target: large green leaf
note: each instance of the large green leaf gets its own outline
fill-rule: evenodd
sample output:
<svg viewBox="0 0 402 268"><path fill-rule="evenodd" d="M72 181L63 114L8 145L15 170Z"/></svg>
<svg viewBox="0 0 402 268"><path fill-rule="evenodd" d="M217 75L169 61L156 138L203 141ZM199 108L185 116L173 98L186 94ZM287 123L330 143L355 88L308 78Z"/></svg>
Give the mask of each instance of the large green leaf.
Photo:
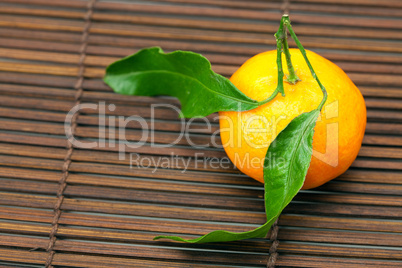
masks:
<svg viewBox="0 0 402 268"><path fill-rule="evenodd" d="M128 95L146 96L165 95L177 97L181 101L183 117L203 117L218 111L241 111L253 109L259 106L257 101L251 99L238 90L228 79L211 71L211 65L206 58L196 53L185 51L177 51L170 53L164 53L160 47L153 47L151 48L143 49L136 53L113 63L107 67L104 81L117 93Z"/></svg>
<svg viewBox="0 0 402 268"><path fill-rule="evenodd" d="M318 109L302 114L292 120L279 134L269 147L264 163L265 208L267 215L267 222L263 225L253 230L247 232L237 233L222 231L214 231L199 238L187 240L176 236L159 236L154 239L164 238L191 243L225 242L266 236L271 226L279 216L283 209L287 206L303 185L306 174L309 167L312 155L312 146L314 130L317 118L320 112Z"/></svg>
<svg viewBox="0 0 402 268"><path fill-rule="evenodd" d="M316 109L307 113L304 113L293 119L287 126L276 138L271 144L268 150L264 163L264 172L265 204L267 219L268 221L273 217L278 217L283 209L288 205L293 198L299 191L303 185L311 161L312 153L312 145L315 125L320 111Z"/></svg>

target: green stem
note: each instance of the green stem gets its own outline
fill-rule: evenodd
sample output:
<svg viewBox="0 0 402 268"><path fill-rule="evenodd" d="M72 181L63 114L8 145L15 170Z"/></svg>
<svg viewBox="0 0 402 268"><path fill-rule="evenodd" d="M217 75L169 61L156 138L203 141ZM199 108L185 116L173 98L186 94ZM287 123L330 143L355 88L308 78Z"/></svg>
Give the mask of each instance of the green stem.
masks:
<svg viewBox="0 0 402 268"><path fill-rule="evenodd" d="M285 31L285 37L283 40L283 53L284 53L286 58L287 66L289 73L288 77L287 77L286 81L291 84L295 84L299 81L301 81L297 75L291 61L291 55L290 53L286 35L287 35Z"/></svg>
<svg viewBox="0 0 402 268"><path fill-rule="evenodd" d="M283 85L283 77L284 75L282 67L282 60L281 56L282 46L282 40L280 39L276 39L277 45L277 60L276 60L278 72L278 83L276 88L272 94L271 95L271 96L264 100L258 103L260 105L266 104L267 103L276 97L276 96L279 92L283 95L281 96L285 96Z"/></svg>
<svg viewBox="0 0 402 268"><path fill-rule="evenodd" d="M288 15L284 14L282 18L278 30L275 34L276 41L277 45L277 59L276 64L277 62L278 76L278 84L271 96L257 104L262 105L267 103L276 97L277 93L281 93L283 97L285 94L283 84L283 78L284 74L282 66L282 56L281 58L282 48L286 59L289 75L286 80L288 83L295 84L299 81L301 81L297 76L291 61L291 57L287 40L287 30L285 22L288 20Z"/></svg>
<svg viewBox="0 0 402 268"><path fill-rule="evenodd" d="M283 52L285 55L286 60L289 73L289 75L286 80L286 81L291 84L295 84L300 80L296 74L295 70L291 61L291 56L287 40L287 33L286 22L289 21L289 16L286 14L284 14L281 19L280 27L279 28L277 33L275 34L276 38L278 38L282 39L283 45Z"/></svg>
<svg viewBox="0 0 402 268"><path fill-rule="evenodd" d="M288 14L283 14L278 31L275 34L277 46L277 56L278 82L277 86L271 96L257 104L262 105L267 103L276 97L279 92L284 96L285 96L283 84L283 78L284 74L282 66L282 57L281 59L282 48L286 58L289 75L286 81L292 84L296 84L300 80L297 76L291 61L291 57L287 40L287 30L289 30L290 35L295 41L307 64L313 77L317 82L319 86L323 93L323 98L321 102L318 107L319 110L321 110L327 99L327 92L325 88L321 83L316 74L307 56L304 48L298 39L296 35L291 26L290 20Z"/></svg>
<svg viewBox="0 0 402 268"><path fill-rule="evenodd" d="M290 22L289 17L284 15L283 17L284 19L284 23L289 31L290 34L296 43L306 62L314 79L316 80L319 86L323 93L323 98L321 102L318 107L319 110L321 110L327 99L327 92L325 88L321 83L314 70L309 60L308 59L306 52L304 48L298 39L296 35L291 26Z"/></svg>

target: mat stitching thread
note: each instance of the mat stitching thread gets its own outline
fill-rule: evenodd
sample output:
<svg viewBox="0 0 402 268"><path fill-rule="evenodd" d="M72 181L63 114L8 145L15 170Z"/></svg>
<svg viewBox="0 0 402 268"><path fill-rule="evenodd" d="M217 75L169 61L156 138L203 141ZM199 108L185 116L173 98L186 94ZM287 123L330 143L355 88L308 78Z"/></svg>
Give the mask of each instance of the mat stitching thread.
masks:
<svg viewBox="0 0 402 268"><path fill-rule="evenodd" d="M284 0L282 5L281 7L282 12L283 10L283 14L289 14L290 0Z"/></svg>
<svg viewBox="0 0 402 268"><path fill-rule="evenodd" d="M275 267L278 254L277 250L279 246L279 241L277 238L279 230L278 221L279 217L272 226L271 229L271 234L270 239L272 242L271 246L269 250L269 258L266 267L269 268L273 268ZM283 3L281 7L283 14L289 14L289 12L290 0L283 0Z"/></svg>
<svg viewBox="0 0 402 268"><path fill-rule="evenodd" d="M278 223L278 219L277 219L271 228L271 234L270 239L272 242L271 246L269 250L269 258L267 264L267 268L271 268L275 267L276 260L278 256L277 249L279 245L279 240L277 240L278 233L279 229Z"/></svg>
<svg viewBox="0 0 402 268"><path fill-rule="evenodd" d="M59 181L59 187L57 193L57 201L54 207L54 216L52 222L52 227L49 236L50 240L47 249L49 253L45 264L45 268L52 267L51 265L55 253L54 248L56 240L56 235L58 230L59 224L58 222L61 215L61 206L64 200L64 195L63 195L67 185L67 178L69 174L69 168L71 164L71 158L73 151L73 145L69 140L73 136L77 126L77 118L79 113L75 112L71 119L71 133L67 133L68 139L67 146L68 150L66 154L62 168L62 175ZM84 79L85 64L84 63L86 55L87 44L93 11L96 0L91 0L87 5L87 11L84 17L85 22L81 39L81 46L79 50L80 56L78 64L79 68L77 75L78 79L74 86L76 91L74 99L75 100L74 107L80 104L83 91L82 87Z"/></svg>

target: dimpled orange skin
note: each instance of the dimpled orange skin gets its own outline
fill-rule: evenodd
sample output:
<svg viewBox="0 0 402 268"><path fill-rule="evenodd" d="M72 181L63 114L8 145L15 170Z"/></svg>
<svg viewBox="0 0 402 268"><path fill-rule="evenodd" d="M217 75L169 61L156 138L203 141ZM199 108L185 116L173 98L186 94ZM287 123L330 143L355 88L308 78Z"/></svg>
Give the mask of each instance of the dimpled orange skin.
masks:
<svg viewBox="0 0 402 268"><path fill-rule="evenodd" d="M313 154L304 185L302 189L309 189L317 187L323 184L345 172L356 158L361 146L366 124L366 107L362 95L356 86L340 68L328 60L308 50L307 55L318 77L328 92L328 98L317 121L313 138ZM304 112L308 112L316 108L322 100L323 94L317 83L311 74L299 50L295 49L290 49L294 68L301 81L294 85L284 82L285 98L279 94L274 100L253 110L242 112L220 112L220 119L221 139L227 155L240 171L263 183L263 162L269 145L281 130L294 118ZM230 80L237 88L250 98L261 101L270 96L276 88L277 80L276 51L269 51L254 56L242 65L233 75ZM282 59L284 72L288 74L284 55Z"/></svg>

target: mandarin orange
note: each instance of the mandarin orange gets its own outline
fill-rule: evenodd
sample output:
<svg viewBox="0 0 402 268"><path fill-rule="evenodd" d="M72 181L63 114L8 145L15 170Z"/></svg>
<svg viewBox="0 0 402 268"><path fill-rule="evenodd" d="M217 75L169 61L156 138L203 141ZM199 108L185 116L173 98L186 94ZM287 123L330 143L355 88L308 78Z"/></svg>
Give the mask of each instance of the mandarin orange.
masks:
<svg viewBox="0 0 402 268"><path fill-rule="evenodd" d="M359 90L344 72L337 66L328 60L311 51L305 51L318 77L328 92L328 99L322 110L317 122L313 139L313 154L304 185L302 189L310 189L321 185L345 172L356 158L362 143L366 124L366 108L364 100ZM302 80L293 85L284 81L284 88L286 96L277 95L272 101L253 110L241 112L220 112L220 119L221 139L227 155L239 170L257 180L263 183L263 163L269 145L291 120L302 113L316 109L322 99L322 92L312 75L299 50L291 48L292 62L298 76ZM276 51L269 51L254 56L244 63L233 75L230 79L235 86L247 96L258 101L264 100L273 93L277 85ZM283 55L283 68L286 75L287 73L286 62ZM274 156L267 156L274 161Z"/></svg>

